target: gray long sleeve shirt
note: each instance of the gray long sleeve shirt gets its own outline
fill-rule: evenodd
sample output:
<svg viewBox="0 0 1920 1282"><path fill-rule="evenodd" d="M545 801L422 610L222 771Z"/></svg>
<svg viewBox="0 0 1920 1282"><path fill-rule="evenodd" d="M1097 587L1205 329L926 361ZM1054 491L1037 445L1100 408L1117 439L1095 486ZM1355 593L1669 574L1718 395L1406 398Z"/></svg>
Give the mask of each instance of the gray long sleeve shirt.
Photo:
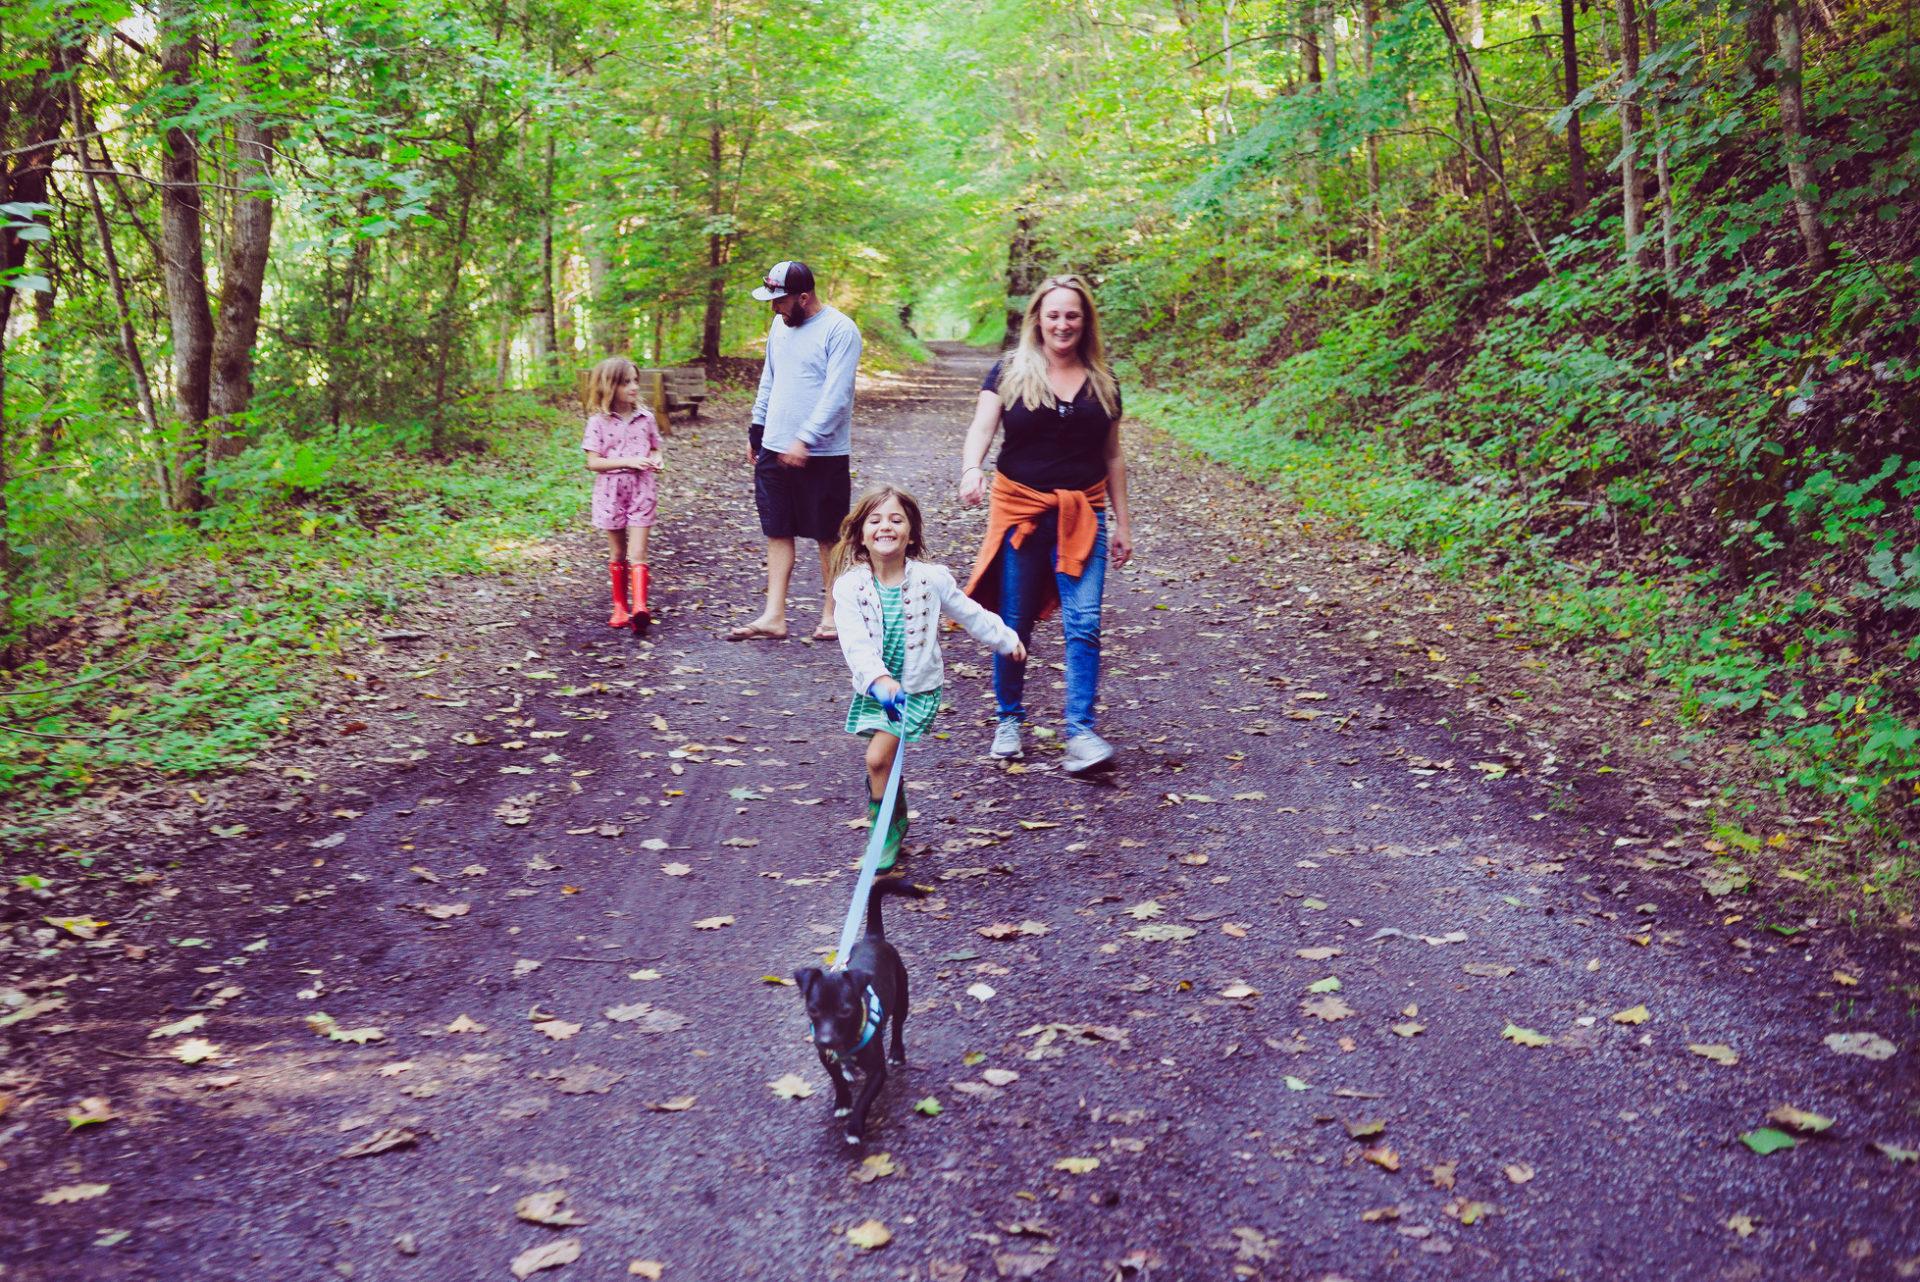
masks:
<svg viewBox="0 0 1920 1282"><path fill-rule="evenodd" d="M856 373L863 343L855 322L837 310L825 305L802 326L793 329L775 317L767 339L765 360L752 420L766 427L762 447L775 453L785 452L796 440L804 442L813 456L850 455L851 446L851 414Z"/></svg>

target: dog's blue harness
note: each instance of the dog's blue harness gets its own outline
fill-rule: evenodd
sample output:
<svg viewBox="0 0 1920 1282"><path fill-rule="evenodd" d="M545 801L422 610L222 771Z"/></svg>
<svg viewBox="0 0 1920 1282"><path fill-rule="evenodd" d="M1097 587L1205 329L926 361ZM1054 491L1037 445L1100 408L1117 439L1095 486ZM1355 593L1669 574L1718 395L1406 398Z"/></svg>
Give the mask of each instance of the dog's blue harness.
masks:
<svg viewBox="0 0 1920 1282"><path fill-rule="evenodd" d="M842 1062L847 1062L869 1043L880 1027L884 1015L879 996L869 985L865 990L865 1009L861 1036L855 1045L845 1050L834 1049L826 1052ZM809 1021L809 1039L814 1038L814 1025Z"/></svg>

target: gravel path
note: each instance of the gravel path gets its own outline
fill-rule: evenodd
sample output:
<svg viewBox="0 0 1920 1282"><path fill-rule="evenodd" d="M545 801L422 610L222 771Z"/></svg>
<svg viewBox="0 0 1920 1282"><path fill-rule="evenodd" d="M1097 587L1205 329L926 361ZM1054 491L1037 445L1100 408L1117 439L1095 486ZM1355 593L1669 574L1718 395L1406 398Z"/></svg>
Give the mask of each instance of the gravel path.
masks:
<svg viewBox="0 0 1920 1282"><path fill-rule="evenodd" d="M944 738L910 750L911 876L937 894L887 909L914 981L908 1067L887 1084L863 1153L844 1151L788 974L833 945L860 848L859 743L837 730L849 690L837 646L717 640L757 608L758 541L733 429L675 438L657 563L666 616L645 643L602 627L599 548L582 530L547 572L519 582L512 627L422 679L424 755L362 760L349 788L319 786L251 818L245 845L140 924L151 946L66 960L66 1008L15 1024L0 1122L0 1279L505 1278L523 1252L549 1247L554 1279L891 1278L1831 1278L1920 1276L1913 943L1781 924L1648 867L1660 850L1698 849L1606 793L1572 802L1550 754L1487 709L1487 689L1410 677L1398 579L1282 532L1257 490L1136 433L1137 563L1109 579L1103 729L1123 750L1109 783L1070 781L1044 739L1017 770L985 758L992 706L985 653L952 635ZM934 556L963 570L981 519L951 499L958 443L987 356L951 348L934 369L878 380L860 396L857 481L901 480L928 504ZM1059 673L1035 667L1041 727L1059 725ZM1835 1119L1822 1135L1767 1120L1782 1105ZM1800 1143L1763 1156L1739 1138L1771 1125ZM1036 664L1059 660L1056 623L1039 634ZM113 1120L68 1130L88 1097Z"/></svg>

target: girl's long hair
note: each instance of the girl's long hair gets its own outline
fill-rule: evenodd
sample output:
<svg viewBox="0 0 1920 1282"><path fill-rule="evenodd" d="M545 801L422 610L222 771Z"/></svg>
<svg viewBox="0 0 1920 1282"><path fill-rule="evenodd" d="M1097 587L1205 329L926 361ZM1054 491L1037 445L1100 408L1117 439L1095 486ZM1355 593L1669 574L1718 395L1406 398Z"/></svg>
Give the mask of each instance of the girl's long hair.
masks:
<svg viewBox="0 0 1920 1282"><path fill-rule="evenodd" d="M1092 391L1109 417L1116 415L1120 407L1117 384L1109 365L1101 338L1091 288L1076 274L1049 276L1035 291L1026 306L1015 351L1004 359L998 392L1004 406L1023 402L1029 409L1050 410L1057 406L1057 398L1048 381L1046 356L1040 331L1042 301L1054 289L1071 289L1079 295L1085 318L1078 345L1078 356L1087 370Z"/></svg>
<svg viewBox="0 0 1920 1282"><path fill-rule="evenodd" d="M890 485L881 485L863 493L841 525L838 539L831 555L835 576L850 569L857 562L864 563L870 560L862 539L864 525L869 515L886 500L893 499L899 502L908 520L907 559L921 559L924 555L924 524L921 508L910 493Z"/></svg>
<svg viewBox="0 0 1920 1282"><path fill-rule="evenodd" d="M638 374L638 367L629 357L615 356L604 359L591 368L582 380L581 397L585 411L590 415L611 412L613 392L624 380L628 373Z"/></svg>

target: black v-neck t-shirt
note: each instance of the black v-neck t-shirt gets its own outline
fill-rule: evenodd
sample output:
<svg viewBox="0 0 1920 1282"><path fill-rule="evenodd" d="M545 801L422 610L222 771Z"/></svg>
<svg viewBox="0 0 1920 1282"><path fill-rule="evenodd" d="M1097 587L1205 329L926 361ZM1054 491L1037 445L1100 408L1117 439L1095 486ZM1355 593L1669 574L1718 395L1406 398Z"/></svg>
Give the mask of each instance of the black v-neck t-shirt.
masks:
<svg viewBox="0 0 1920 1282"><path fill-rule="evenodd" d="M1095 394L1089 377L1071 400L1059 400L1054 408L1035 408L1003 399L1001 420L1004 434L996 468L1014 481L1037 490L1074 489L1083 490L1107 478L1106 446L1117 415L1109 417ZM983 381L983 390L998 393L1003 362L996 362Z"/></svg>

